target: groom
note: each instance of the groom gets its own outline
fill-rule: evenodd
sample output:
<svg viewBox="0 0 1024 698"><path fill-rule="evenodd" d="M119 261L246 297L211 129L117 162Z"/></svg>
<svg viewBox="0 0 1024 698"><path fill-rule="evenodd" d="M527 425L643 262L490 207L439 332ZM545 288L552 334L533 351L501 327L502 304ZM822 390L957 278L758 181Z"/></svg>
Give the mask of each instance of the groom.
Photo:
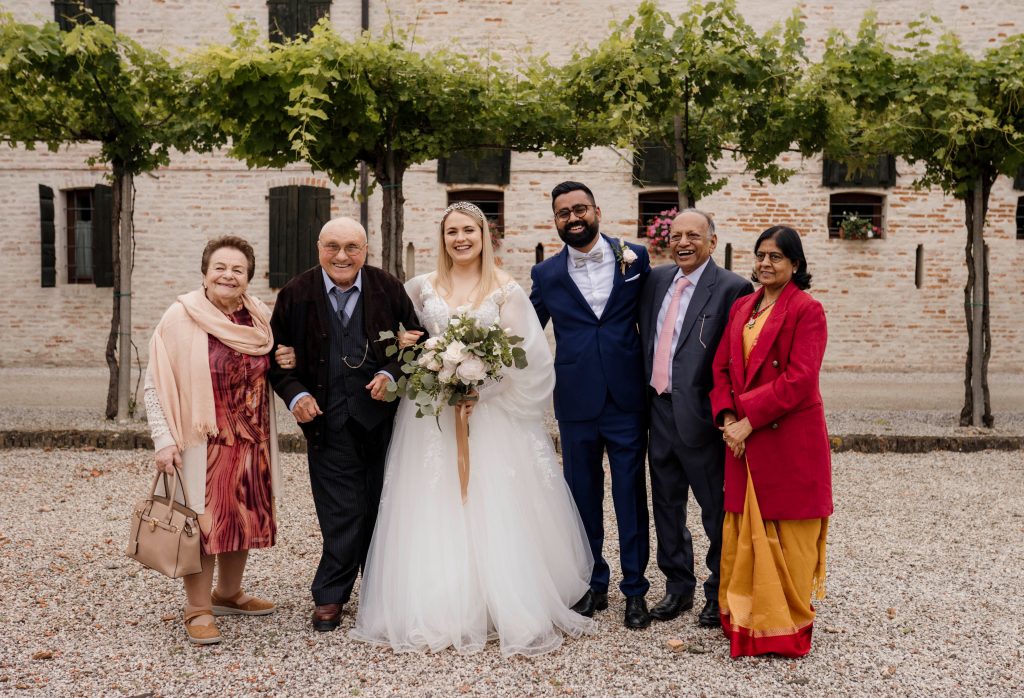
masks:
<svg viewBox="0 0 1024 698"><path fill-rule="evenodd" d="M599 234L601 212L589 187L569 180L556 186L551 193L556 231L566 245L559 254L533 267L531 299L542 325L552 320L556 342L554 407L559 426L565 476L580 513L595 561L589 591L572 609L588 617L608 606L609 567L602 555L604 536L603 510L604 488L603 454L607 452L610 465L612 498L618 527L622 580L619 586L626 599L625 626L638 630L651 624L645 598L649 583L644 575L649 557L649 528L644 461L646 442L646 385L641 344L637 328L638 301L651 265L645 248Z"/></svg>

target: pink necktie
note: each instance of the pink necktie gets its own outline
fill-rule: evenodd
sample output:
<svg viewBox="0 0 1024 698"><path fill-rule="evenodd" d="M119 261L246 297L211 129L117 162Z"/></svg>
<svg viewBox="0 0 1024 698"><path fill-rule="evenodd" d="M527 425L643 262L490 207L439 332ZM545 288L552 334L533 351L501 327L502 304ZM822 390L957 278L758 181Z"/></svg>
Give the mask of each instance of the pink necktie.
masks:
<svg viewBox="0 0 1024 698"><path fill-rule="evenodd" d="M675 324L683 291L691 284L685 277L680 277L677 281L658 337L658 341L654 357L651 385L658 395L663 393L669 388L669 368L671 356L671 347Z"/></svg>

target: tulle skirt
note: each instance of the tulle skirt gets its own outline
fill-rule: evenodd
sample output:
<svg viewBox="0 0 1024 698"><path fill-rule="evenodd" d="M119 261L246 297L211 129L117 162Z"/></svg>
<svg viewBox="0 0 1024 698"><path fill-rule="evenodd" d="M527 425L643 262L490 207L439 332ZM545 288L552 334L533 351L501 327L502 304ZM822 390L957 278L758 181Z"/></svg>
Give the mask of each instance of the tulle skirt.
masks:
<svg viewBox="0 0 1024 698"><path fill-rule="evenodd" d="M479 652L489 640L498 640L502 654L538 655L557 649L565 634L575 637L596 630L596 623L569 609L587 591L593 563L582 524L541 420L518 420L496 405L481 401L470 418L470 473L467 502L462 503L458 476L453 409L445 409L438 424L433 417L415 418L415 404L402 400L388 456L380 509L359 594L358 614L352 638L392 647L395 652L438 651L450 647L461 653Z"/></svg>

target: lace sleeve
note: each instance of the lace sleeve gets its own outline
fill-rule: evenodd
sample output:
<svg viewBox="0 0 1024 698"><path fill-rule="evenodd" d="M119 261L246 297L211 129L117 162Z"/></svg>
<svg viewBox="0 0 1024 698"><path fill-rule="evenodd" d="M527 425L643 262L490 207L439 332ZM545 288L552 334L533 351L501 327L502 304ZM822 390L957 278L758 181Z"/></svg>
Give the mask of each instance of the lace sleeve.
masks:
<svg viewBox="0 0 1024 698"><path fill-rule="evenodd" d="M174 445L174 440L171 434L154 384L148 369L144 387L144 398L147 420L151 432L151 436L154 443L154 449L158 451L166 446Z"/></svg>

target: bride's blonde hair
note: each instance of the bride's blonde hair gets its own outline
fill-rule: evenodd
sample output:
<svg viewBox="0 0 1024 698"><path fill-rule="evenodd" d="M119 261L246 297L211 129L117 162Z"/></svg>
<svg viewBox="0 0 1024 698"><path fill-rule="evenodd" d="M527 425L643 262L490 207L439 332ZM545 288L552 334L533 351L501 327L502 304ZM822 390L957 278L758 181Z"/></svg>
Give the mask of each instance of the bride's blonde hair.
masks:
<svg viewBox="0 0 1024 698"><path fill-rule="evenodd" d="M445 245L445 222L451 213L458 212L470 217L480 228L482 252L480 258L480 279L473 291L471 299L475 308L480 302L501 285L494 259L493 245L486 216L478 206L469 202L459 201L451 204L444 210L439 229L436 279L438 287L450 292L452 288L451 279L451 271L454 265Z"/></svg>

